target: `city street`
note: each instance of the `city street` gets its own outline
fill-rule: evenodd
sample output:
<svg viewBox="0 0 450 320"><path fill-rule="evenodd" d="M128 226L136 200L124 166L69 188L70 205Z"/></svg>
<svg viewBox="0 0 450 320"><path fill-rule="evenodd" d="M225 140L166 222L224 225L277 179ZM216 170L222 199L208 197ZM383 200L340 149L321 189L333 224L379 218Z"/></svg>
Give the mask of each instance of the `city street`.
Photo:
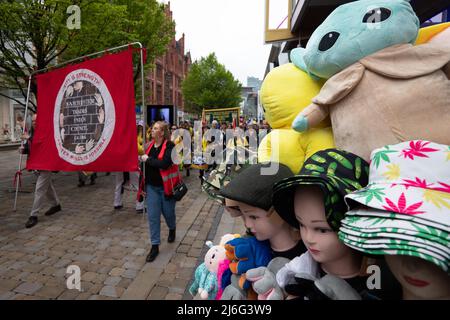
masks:
<svg viewBox="0 0 450 320"><path fill-rule="evenodd" d="M450 0L342 0L338 1L220 0L97 0L57 1L15 0L0 3L0 301L19 300L133 300L164 312L164 319L241 318L256 314L259 320L317 313L317 306L303 301L362 300L350 308L350 314L369 312L363 301L450 300ZM338 308L320 308L336 316ZM139 171L143 168L146 181L138 181ZM35 306L12 310L35 312ZM206 304L196 300L221 299Z"/></svg>
<svg viewBox="0 0 450 320"><path fill-rule="evenodd" d="M192 281L194 270L203 260L204 253L209 249L205 245L206 240L217 242L224 233L244 232L241 220L232 220L223 210L221 206L201 192L198 171L192 169L190 177L184 177L190 191L176 206L177 222L177 234L175 243L167 244L168 228L162 218L160 254L153 263L146 263L145 258L150 248L149 241L147 217L136 213L134 207L135 193L125 190L124 197L124 208L118 211L113 209L114 174L99 173L95 185L78 188L77 173L60 172L54 175L54 184L61 201L62 210L49 218L43 215L50 205L45 206L39 216L39 223L29 230L24 227L31 208L36 177L32 173L24 171L18 199L17 211L13 211L14 198L13 177L17 169L19 156L17 150L0 150L0 299L193 299L187 290ZM66 279L71 275L66 271L69 265L79 266L81 273L81 291L67 288Z"/></svg>

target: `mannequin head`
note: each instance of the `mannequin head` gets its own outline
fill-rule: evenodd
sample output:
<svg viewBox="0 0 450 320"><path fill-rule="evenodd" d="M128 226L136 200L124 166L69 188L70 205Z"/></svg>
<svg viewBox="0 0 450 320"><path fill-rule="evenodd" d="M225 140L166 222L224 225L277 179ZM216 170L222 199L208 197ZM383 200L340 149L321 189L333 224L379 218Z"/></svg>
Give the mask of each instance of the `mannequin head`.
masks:
<svg viewBox="0 0 450 320"><path fill-rule="evenodd" d="M262 241L269 240L272 248L277 251L282 251L292 248L297 242L299 240L294 229L287 224L277 213L274 208L270 208L268 211L245 203L229 199L226 199L226 210L234 217L241 216L244 222L245 226L257 240Z"/></svg>
<svg viewBox="0 0 450 320"><path fill-rule="evenodd" d="M224 205L225 203L225 211L227 211L230 215L232 218L241 217L245 226L245 221L244 217L241 212L239 206L239 202L231 199L225 198ZM254 236L253 235L248 227L246 227L246 234L250 236Z"/></svg>
<svg viewBox="0 0 450 320"><path fill-rule="evenodd" d="M294 199L294 205L295 215L300 227L300 235L306 247L316 262L320 263L323 270L330 274L343 277L348 277L356 275L360 271L361 258L355 251L345 245L338 237L337 232L333 231L326 219L323 193L319 187L311 185L297 187Z"/></svg>
<svg viewBox="0 0 450 320"><path fill-rule="evenodd" d="M289 231L289 226L281 218L272 207L269 211L243 203L239 203L239 207L242 213L245 225L255 236L259 241L269 240L275 236L280 232Z"/></svg>
<svg viewBox="0 0 450 320"><path fill-rule="evenodd" d="M403 298L406 300L425 299L429 300L442 299L450 299L450 278L442 269L430 262L416 257L401 255L385 255L386 261L395 277L401 284L403 288Z"/></svg>
<svg viewBox="0 0 450 320"><path fill-rule="evenodd" d="M275 251L280 252L290 250L298 244L299 239L298 235L288 223L284 221L273 207L272 200L274 183L286 178L292 177L293 173L286 165L279 163L264 162L264 163L253 164L245 168L236 175L231 181L220 190L221 196L225 198L225 208L233 218L240 216L244 219L245 227L254 235L257 240L262 241L269 240L271 248ZM273 168L273 164L279 169L271 174L263 174L265 169Z"/></svg>

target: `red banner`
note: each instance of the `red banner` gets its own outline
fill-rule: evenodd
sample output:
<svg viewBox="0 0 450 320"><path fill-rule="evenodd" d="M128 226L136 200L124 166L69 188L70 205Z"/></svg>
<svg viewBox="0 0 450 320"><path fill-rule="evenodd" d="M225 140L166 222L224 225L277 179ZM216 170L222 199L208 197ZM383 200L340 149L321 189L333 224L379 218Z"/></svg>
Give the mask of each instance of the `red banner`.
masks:
<svg viewBox="0 0 450 320"><path fill-rule="evenodd" d="M59 171L138 171L137 160L138 158L133 74L132 49L115 54L107 54L101 57L36 76L38 89L37 100L38 111L35 131L32 141L31 151L27 163L27 169Z"/></svg>

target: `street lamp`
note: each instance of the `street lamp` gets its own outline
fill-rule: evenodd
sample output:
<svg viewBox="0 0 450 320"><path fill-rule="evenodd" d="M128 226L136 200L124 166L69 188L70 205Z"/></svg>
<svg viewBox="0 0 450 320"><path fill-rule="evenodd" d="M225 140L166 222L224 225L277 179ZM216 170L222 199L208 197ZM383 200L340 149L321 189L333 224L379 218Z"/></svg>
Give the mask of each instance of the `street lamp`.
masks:
<svg viewBox="0 0 450 320"><path fill-rule="evenodd" d="M296 35L291 33L291 19L294 5L298 0L266 0L265 17L265 43L280 42L296 38Z"/></svg>

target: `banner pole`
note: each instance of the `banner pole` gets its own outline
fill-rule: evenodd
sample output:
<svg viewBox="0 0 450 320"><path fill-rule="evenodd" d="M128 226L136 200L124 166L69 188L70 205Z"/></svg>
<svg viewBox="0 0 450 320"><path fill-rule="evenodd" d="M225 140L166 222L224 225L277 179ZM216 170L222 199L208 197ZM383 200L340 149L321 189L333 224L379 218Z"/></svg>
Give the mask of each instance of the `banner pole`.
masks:
<svg viewBox="0 0 450 320"><path fill-rule="evenodd" d="M144 85L144 69L143 50L142 46L139 42L140 48L140 54L141 74L141 102L143 110L144 124L144 129L143 142L144 146L146 142L146 124L147 126L146 119L146 107L145 102Z"/></svg>
<svg viewBox="0 0 450 320"><path fill-rule="evenodd" d="M144 80L144 65L143 52L143 48L141 43L138 43L140 47L141 77L141 103L143 110L143 116L144 120L143 127L143 147L145 151L146 137L147 117L147 113L145 101L144 86L145 85ZM143 217L145 217L146 213L146 191L144 190L144 195L143 199L144 203L143 210ZM145 181L145 163L143 166L143 175L144 183ZM145 188L145 183L144 184L144 188Z"/></svg>
<svg viewBox="0 0 450 320"><path fill-rule="evenodd" d="M23 155L21 152L19 159L19 163L18 170L15 175L16 185L15 197L13 210L15 213L16 209L18 193L21 171ZM22 131L22 136L24 135L26 125L28 109L29 99L30 94L31 84L32 75L30 75L28 81L27 96L26 100L24 117ZM24 144L23 138L21 136L21 149L23 148Z"/></svg>

